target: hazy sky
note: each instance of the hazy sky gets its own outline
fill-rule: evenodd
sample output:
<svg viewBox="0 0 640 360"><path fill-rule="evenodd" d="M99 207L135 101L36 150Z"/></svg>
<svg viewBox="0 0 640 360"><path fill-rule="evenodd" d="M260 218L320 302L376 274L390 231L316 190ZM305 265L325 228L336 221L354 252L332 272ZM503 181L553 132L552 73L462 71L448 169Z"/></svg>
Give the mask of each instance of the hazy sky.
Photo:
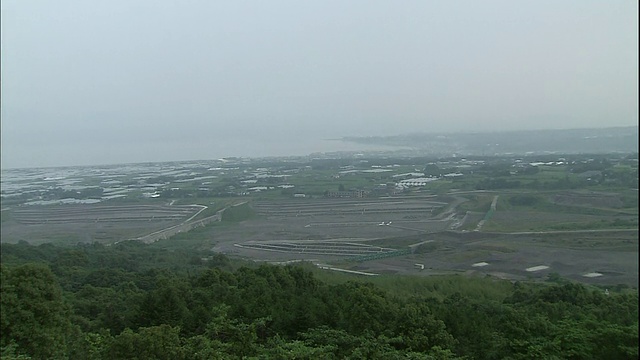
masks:
<svg viewBox="0 0 640 360"><path fill-rule="evenodd" d="M319 150L330 150L321 139L360 135L390 135L403 133L623 126L638 125L638 0L526 0L310 1L135 1L1 0L2 45L1 54L2 83L1 156L2 168L199 159L212 159L225 156L300 155Z"/></svg>

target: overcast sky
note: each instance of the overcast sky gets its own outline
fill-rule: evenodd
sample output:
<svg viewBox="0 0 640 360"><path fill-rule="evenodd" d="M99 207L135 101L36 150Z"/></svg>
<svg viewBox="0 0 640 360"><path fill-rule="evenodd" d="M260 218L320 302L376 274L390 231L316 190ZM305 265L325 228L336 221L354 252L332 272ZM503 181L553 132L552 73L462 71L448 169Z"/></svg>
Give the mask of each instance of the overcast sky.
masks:
<svg viewBox="0 0 640 360"><path fill-rule="evenodd" d="M625 126L638 125L638 0L525 0L311 1L135 1L1 0L2 64L1 164L3 168L207 159L229 156L300 155L334 146L322 139L362 135L389 135L419 132L442 132Z"/></svg>

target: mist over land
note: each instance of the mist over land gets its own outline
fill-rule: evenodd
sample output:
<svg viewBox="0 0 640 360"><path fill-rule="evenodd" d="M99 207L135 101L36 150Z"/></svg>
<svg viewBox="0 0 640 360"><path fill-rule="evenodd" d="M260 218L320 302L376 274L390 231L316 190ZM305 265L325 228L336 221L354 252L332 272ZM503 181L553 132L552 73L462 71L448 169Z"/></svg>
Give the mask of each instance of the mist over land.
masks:
<svg viewBox="0 0 640 360"><path fill-rule="evenodd" d="M353 136L318 138L311 133L286 136L265 137L259 140L216 137L206 140L198 139L188 140L176 139L157 145L163 151L153 152L155 147L144 143L122 144L103 152L95 152L95 145L87 144L87 151L75 151L71 157L60 156L50 163L38 158L25 158L18 164L22 154L2 162L2 169L41 167L109 165L132 163L209 160L227 157L260 158L271 157L301 157L322 154L338 154L362 153L370 155L411 156L428 156L515 155L563 153L568 154L601 154L614 152L631 153L638 151L638 126L603 128L552 130L534 130L487 132L465 132L411 133L383 136Z"/></svg>
<svg viewBox="0 0 640 360"><path fill-rule="evenodd" d="M433 134L421 133L391 136L367 137L347 137L343 140L361 144L409 148L422 154L437 155L459 154L464 155L491 155L547 153L598 153L621 152L638 152L638 126L634 127L618 127L594 129L536 130L524 131L439 133Z"/></svg>

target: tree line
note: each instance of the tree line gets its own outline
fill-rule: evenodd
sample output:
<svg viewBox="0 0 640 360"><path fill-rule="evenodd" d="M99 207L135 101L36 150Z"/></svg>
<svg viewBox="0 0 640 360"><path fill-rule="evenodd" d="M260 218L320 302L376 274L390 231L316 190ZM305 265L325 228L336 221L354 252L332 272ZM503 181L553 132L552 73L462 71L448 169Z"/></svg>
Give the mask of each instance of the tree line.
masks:
<svg viewBox="0 0 640 360"><path fill-rule="evenodd" d="M477 279L486 287L495 287L495 297L477 296L454 277L443 281L427 278L413 278L405 281L416 286L412 292L400 292L364 281L340 281L320 280L309 267L262 265L235 262L223 256L192 250L168 250L133 242L125 242L112 246L93 244L67 248L52 245L2 244L1 287L1 353L3 359L538 359L638 359L638 290L606 294L602 290L575 283L514 283L505 285L503 280ZM442 297L421 290L419 284L430 281L441 286ZM456 286L460 291L451 292L446 286Z"/></svg>

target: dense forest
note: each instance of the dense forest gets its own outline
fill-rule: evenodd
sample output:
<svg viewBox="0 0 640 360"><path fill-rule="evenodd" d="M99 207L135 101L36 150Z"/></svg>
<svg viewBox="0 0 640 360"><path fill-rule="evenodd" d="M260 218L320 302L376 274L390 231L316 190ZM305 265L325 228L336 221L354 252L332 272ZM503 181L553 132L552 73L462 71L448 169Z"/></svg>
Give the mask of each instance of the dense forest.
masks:
<svg viewBox="0 0 640 360"><path fill-rule="evenodd" d="M638 289L613 288L606 294L604 289L568 282L556 277L545 283L510 282L491 278L472 278L461 276L440 276L371 282L316 272L310 265L279 266L240 262L218 255L190 250L173 251L133 242L125 242L110 246L95 244L61 247L49 244L34 246L24 243L2 245L1 286L1 359L638 359Z"/></svg>

